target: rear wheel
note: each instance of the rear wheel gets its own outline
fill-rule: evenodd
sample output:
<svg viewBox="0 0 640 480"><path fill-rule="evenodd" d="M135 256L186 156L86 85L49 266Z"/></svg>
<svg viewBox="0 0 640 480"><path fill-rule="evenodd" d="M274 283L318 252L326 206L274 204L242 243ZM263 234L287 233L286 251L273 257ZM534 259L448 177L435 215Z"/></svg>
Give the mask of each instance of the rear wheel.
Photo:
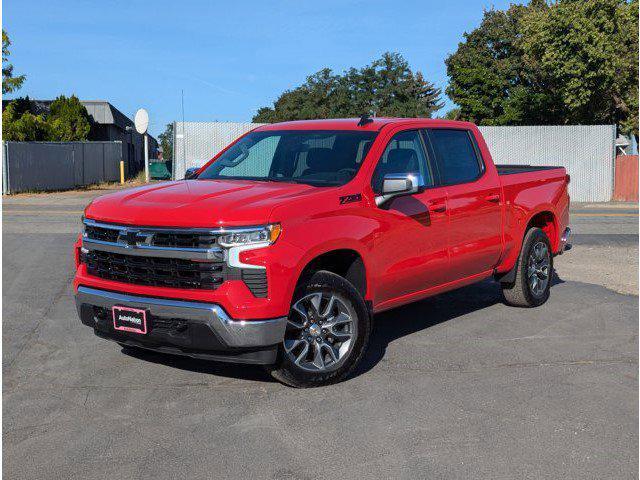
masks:
<svg viewBox="0 0 640 480"><path fill-rule="evenodd" d="M548 300L550 293L550 287L553 274L553 259L550 242L546 234L540 228L532 228L526 234L516 268L515 281L511 284L502 284L502 291L506 302L511 305L521 307L533 307L541 305Z"/></svg>
<svg viewBox="0 0 640 480"><path fill-rule="evenodd" d="M364 355L372 326L363 298L350 282L339 276L327 271L318 271L297 290L290 312L284 339L280 347L278 363L271 373L277 380L294 387L314 387L341 381L353 371Z"/></svg>

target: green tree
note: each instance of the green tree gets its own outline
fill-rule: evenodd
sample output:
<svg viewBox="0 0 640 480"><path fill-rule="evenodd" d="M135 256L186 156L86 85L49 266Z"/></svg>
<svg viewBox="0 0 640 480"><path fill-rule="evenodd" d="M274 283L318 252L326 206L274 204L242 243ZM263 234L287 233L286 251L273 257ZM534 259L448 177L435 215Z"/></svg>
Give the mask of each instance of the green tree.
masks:
<svg viewBox="0 0 640 480"><path fill-rule="evenodd" d="M341 75L335 74L328 68L323 69L307 78L306 82L295 89L284 92L274 103L273 107L261 107L253 118L254 122L270 123L279 121L324 118L357 117L365 113L371 113L381 116L416 117L429 117L443 105L441 101L441 90L426 80L420 72L413 72L408 63L399 53L385 53L381 58L366 66L359 69L351 68Z"/></svg>
<svg viewBox="0 0 640 480"><path fill-rule="evenodd" d="M445 119L450 120L460 120L461 116L461 111L459 107L455 107L446 112L444 116Z"/></svg>
<svg viewBox="0 0 640 480"><path fill-rule="evenodd" d="M624 131L638 132L638 1L612 0L562 0L543 10L527 12L522 21L522 44L525 61L530 69L536 72L542 91L558 101L564 123L616 123Z"/></svg>
<svg viewBox="0 0 640 480"><path fill-rule="evenodd" d="M460 107L459 118L486 125L511 125L553 122L554 110L553 105L544 105L548 99L539 96L535 87L536 81L524 61L521 42L522 18L530 10L544 10L548 8L544 1L533 1L528 6L512 5L506 11L492 10L485 11L483 19L479 27L464 35L464 41L459 44L457 50L445 60L450 81L445 93ZM544 111L544 118L539 114Z"/></svg>
<svg viewBox="0 0 640 480"><path fill-rule="evenodd" d="M446 61L450 82L446 92L460 107L460 118L487 125L565 124L617 123L624 131L638 131L638 0L561 0L551 3L540 0L532 0L527 6L513 5L505 11L487 10L479 27L464 36L464 40Z"/></svg>
<svg viewBox="0 0 640 480"><path fill-rule="evenodd" d="M46 120L48 128L48 139L52 141L80 141L87 140L90 130L90 118L86 109L75 95L68 98L63 95L61 95L52 102L49 108L49 113Z"/></svg>
<svg viewBox="0 0 640 480"><path fill-rule="evenodd" d="M25 75L13 76L13 65L9 63L10 52L9 47L12 44L7 33L3 28L2 33L2 93L7 94L19 89L27 77Z"/></svg>
<svg viewBox="0 0 640 480"><path fill-rule="evenodd" d="M24 99L17 99L9 103L2 113L2 129L3 139L9 141L39 141L46 140L48 135L48 129L47 124L43 116L34 114L30 110L30 101L28 97Z"/></svg>
<svg viewBox="0 0 640 480"><path fill-rule="evenodd" d="M173 123L167 124L163 133L159 134L160 145L162 148L162 156L165 161L169 161L173 160Z"/></svg>

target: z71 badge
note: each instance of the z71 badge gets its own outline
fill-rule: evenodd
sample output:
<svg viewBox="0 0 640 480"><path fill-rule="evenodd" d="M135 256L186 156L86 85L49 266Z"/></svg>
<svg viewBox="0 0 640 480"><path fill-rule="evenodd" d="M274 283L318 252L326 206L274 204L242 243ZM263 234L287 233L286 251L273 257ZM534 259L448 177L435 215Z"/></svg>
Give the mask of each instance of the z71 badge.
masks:
<svg viewBox="0 0 640 480"><path fill-rule="evenodd" d="M355 202L362 200L362 196L359 192L358 194L354 194L340 197L339 199L339 203L341 204L345 204Z"/></svg>

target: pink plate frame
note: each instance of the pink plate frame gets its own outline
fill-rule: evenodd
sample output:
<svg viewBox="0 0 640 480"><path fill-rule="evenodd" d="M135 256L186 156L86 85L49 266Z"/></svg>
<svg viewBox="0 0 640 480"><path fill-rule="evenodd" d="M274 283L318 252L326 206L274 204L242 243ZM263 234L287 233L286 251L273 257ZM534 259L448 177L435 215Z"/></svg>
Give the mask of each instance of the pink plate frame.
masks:
<svg viewBox="0 0 640 480"><path fill-rule="evenodd" d="M121 306L113 306L112 311L113 325L115 330L143 334L147 334L147 318L145 310ZM143 323L143 330L131 327L121 326L116 326L116 310L129 312L136 313L142 313Z"/></svg>

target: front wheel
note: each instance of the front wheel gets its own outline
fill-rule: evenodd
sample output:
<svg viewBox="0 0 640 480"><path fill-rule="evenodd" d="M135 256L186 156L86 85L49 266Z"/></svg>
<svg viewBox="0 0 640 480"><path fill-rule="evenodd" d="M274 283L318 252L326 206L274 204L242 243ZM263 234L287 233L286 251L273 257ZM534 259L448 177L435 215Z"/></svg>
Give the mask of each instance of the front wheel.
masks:
<svg viewBox="0 0 640 480"><path fill-rule="evenodd" d="M271 371L273 377L285 384L296 387L314 387L335 383L344 379L354 370L364 355L371 331L371 321L363 298L350 282L339 276L327 271L318 271L297 290L291 307L284 339L280 347L278 363Z"/></svg>
<svg viewBox="0 0 640 480"><path fill-rule="evenodd" d="M549 298L551 282L553 275L553 258L549 239L543 230L539 228L532 228L526 232L516 268L516 274L514 284L502 284L502 290L506 303L513 306L524 307L536 307L546 302Z"/></svg>

